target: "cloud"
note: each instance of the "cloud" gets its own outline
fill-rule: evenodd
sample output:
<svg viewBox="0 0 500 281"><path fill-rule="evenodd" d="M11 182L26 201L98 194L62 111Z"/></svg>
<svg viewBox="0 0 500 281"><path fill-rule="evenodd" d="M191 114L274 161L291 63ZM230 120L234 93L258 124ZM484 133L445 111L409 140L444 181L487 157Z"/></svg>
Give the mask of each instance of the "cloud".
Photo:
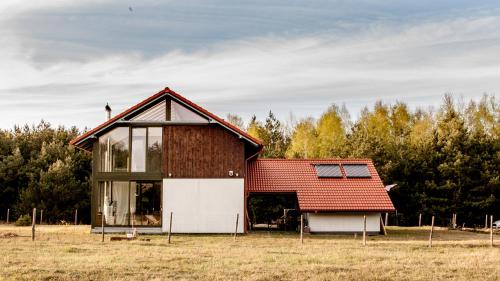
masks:
<svg viewBox="0 0 500 281"><path fill-rule="evenodd" d="M350 33L314 28L315 32L277 33L262 33L248 32L249 36L231 36L222 40L211 40L194 48L167 48L163 51L148 52L146 48L114 48L79 40L73 41L63 37L55 41L33 35L26 36L16 23L11 29L1 31L4 52L0 53L0 77L6 78L0 83L0 106L4 116L0 122L0 127L11 127L14 123L35 122L43 118L57 124L84 126L95 126L104 119L103 106L109 101L116 113L134 104L164 87L168 86L217 114L237 113L248 119L253 113L262 119L270 109L285 119L290 111L299 116L317 116L331 103L346 103L354 117L359 109L380 99L390 102L402 100L413 106L437 105L444 93L449 92L462 95L467 98L477 98L485 92L493 93L500 87L500 16L475 14L452 18L431 17L425 20L404 22L384 20L349 27ZM208 14L211 23L216 15ZM151 25L157 26L159 22L152 20ZM150 44L155 44L159 39L152 39ZM279 19L272 23L279 26Z"/></svg>

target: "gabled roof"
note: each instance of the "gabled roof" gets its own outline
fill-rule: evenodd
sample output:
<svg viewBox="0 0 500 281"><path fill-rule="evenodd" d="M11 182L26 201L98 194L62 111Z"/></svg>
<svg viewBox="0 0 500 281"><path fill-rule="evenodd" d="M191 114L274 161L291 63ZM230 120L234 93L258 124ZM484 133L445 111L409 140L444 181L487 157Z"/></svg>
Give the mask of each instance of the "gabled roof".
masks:
<svg viewBox="0 0 500 281"><path fill-rule="evenodd" d="M162 99L162 97L169 96L173 99L181 103L186 105L201 115L207 117L211 123L217 123L236 134L240 136L247 141L260 148L262 148L262 143L257 139L242 130L203 108L177 93L167 87L164 89L128 109L113 117L109 120L92 129L72 140L69 144L78 146L83 148L82 143L103 131L119 121L134 113L144 107L154 102Z"/></svg>
<svg viewBox="0 0 500 281"><path fill-rule="evenodd" d="M371 160L367 159L302 160L288 159L258 159L249 163L247 173L248 179L247 184L248 192L255 193L277 193L296 192L301 211L317 212L326 211L395 211L394 207L374 166ZM347 178L343 170L344 176L339 178L319 178L314 167L318 164L366 164L370 172L371 178Z"/></svg>

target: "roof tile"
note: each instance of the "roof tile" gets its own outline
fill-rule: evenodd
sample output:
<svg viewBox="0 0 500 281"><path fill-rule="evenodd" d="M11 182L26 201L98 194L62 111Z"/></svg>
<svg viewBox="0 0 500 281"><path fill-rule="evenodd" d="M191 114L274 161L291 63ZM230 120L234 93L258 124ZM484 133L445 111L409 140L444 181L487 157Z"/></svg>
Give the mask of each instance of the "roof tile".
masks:
<svg viewBox="0 0 500 281"><path fill-rule="evenodd" d="M309 159L258 159L249 163L247 184L248 192L255 193L296 192L301 211L394 211L394 207L371 160L367 159L323 159L319 160ZM315 170L315 164L366 164L371 175L371 178L319 178Z"/></svg>

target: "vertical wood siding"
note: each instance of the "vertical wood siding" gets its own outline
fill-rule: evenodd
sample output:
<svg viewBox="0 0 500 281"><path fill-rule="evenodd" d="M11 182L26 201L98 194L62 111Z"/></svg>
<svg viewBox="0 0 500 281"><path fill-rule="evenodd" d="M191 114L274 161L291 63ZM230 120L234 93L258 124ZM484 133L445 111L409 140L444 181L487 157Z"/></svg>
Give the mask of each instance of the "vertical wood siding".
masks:
<svg viewBox="0 0 500 281"><path fill-rule="evenodd" d="M243 141L233 134L216 125L202 125L198 126L194 125L178 125L174 126L165 126L163 138L163 175L167 179L170 172L173 178L229 178L228 171L233 170L235 179L237 172L239 178L244 177L244 165L245 151Z"/></svg>

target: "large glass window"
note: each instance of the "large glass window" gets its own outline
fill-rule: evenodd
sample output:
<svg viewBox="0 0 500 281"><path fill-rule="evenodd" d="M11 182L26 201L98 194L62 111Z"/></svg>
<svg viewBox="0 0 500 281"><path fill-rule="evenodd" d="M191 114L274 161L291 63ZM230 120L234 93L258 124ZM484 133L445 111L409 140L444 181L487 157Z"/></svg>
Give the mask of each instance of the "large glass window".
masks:
<svg viewBox="0 0 500 281"><path fill-rule="evenodd" d="M146 128L132 128L132 142L131 165L131 172L146 172Z"/></svg>
<svg viewBox="0 0 500 281"><path fill-rule="evenodd" d="M161 172L162 154L162 127L149 127L148 130L148 172Z"/></svg>
<svg viewBox="0 0 500 281"><path fill-rule="evenodd" d="M132 128L130 137L130 128L126 127L118 127L99 138L99 172L161 172L162 152L162 127L136 128ZM129 150L129 143L131 143L131 147Z"/></svg>
<svg viewBox="0 0 500 281"><path fill-rule="evenodd" d="M99 138L99 153L100 163L99 167L101 172L124 172L128 171L129 153L129 128L125 127L116 128L104 135Z"/></svg>
<svg viewBox="0 0 500 281"><path fill-rule="evenodd" d="M113 181L105 181L99 182L98 191L98 201L95 208L97 208L97 217L96 224L100 226L102 217L104 216L105 225L110 226L161 226L161 181L143 182Z"/></svg>
<svg viewBox="0 0 500 281"><path fill-rule="evenodd" d="M131 191L130 189L129 182L115 181L99 182L99 194L98 215L104 215L105 224L112 226L129 225L130 210L129 209L130 200L135 200L135 196L130 196Z"/></svg>

